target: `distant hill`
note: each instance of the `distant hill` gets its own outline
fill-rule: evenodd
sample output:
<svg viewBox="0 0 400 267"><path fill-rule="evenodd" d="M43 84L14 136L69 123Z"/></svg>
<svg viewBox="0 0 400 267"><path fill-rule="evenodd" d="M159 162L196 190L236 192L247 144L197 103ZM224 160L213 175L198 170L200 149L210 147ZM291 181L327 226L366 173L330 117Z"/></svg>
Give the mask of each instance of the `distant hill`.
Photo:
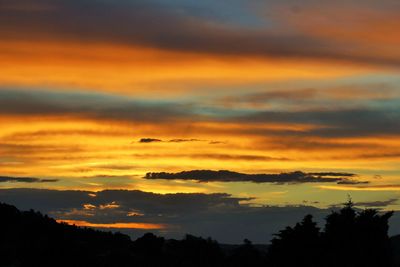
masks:
<svg viewBox="0 0 400 267"><path fill-rule="evenodd" d="M0 266L108 266L106 261L120 258L120 255L129 255L128 250L132 243L129 237L123 234L97 231L92 229L86 228L85 229L56 222L55 220L32 210L21 212L13 206L5 204L0 204L0 229L1 233L0 246Z"/></svg>
<svg viewBox="0 0 400 267"><path fill-rule="evenodd" d="M0 203L0 266L43 267L49 266L66 267L116 266L120 267L129 266L220 266L259 266L264 259L261 252L251 246L245 245L232 247L227 254L216 241L188 235L183 240L167 240L149 233L133 241L125 234L100 231L88 228L82 228L57 222L48 216L32 210L28 211L20 211L13 206ZM242 257L253 257L248 259ZM250 264L245 265L244 261Z"/></svg>

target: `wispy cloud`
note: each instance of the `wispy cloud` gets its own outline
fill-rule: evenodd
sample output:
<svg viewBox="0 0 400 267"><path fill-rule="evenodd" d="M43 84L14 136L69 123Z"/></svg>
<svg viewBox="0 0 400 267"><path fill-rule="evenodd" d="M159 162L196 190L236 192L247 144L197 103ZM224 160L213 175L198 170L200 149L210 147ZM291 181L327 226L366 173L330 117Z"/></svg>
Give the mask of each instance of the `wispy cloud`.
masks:
<svg viewBox="0 0 400 267"><path fill-rule="evenodd" d="M161 142L172 143L176 143L195 142L207 142L213 144L211 143L219 142L217 141L204 140L193 138L178 138L166 140L164 140L156 138L142 138L137 142L142 143L146 143Z"/></svg>
<svg viewBox="0 0 400 267"><path fill-rule="evenodd" d="M186 108L185 104L179 106L177 103L144 101L109 94L95 93L62 92L58 92L31 90L18 90L2 89L0 92L0 114L5 115L14 115L33 116L37 115L44 116L50 116L65 115L110 120L120 120L154 122L159 122L182 119L188 115L193 118L194 115L192 110Z"/></svg>
<svg viewBox="0 0 400 267"><path fill-rule="evenodd" d="M0 176L0 183L8 182L25 183L50 183L57 182L60 180L56 179L44 179L28 177L14 177L4 176Z"/></svg>
<svg viewBox="0 0 400 267"><path fill-rule="evenodd" d="M142 143L151 143L156 142L160 142L163 140L152 138L142 138L137 142Z"/></svg>
<svg viewBox="0 0 400 267"><path fill-rule="evenodd" d="M400 189L400 185L396 184L382 184L380 185L347 185L349 186L343 185L319 185L316 187L323 189L331 190L348 191L399 191Z"/></svg>

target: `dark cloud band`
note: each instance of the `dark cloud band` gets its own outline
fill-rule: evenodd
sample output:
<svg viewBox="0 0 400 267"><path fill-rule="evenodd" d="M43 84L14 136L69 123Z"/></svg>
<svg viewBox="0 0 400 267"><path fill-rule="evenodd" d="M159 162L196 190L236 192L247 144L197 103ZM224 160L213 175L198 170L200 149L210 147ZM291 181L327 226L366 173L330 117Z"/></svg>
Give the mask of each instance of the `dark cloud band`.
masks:
<svg viewBox="0 0 400 267"><path fill-rule="evenodd" d="M0 15L1 35L13 39L39 39L49 38L61 40L79 40L79 42L102 42L143 46L194 53L208 53L220 55L289 58L304 58L308 59L346 61L379 65L400 66L400 59L394 56L390 57L382 53L369 49L368 53L359 53L352 42L333 42L329 39L290 27L284 17L275 20L277 30L269 27L239 27L235 25L228 25L215 21L208 23L200 16L196 16L198 9L194 8L186 8L184 13L179 6L170 6L150 1L101 1L77 0L69 1L61 0L21 1L16 6L15 1L8 0L1 3ZM211 3L207 11L214 11L215 7ZM253 13L253 18L260 14Z"/></svg>
<svg viewBox="0 0 400 267"><path fill-rule="evenodd" d="M177 180L194 180L200 182L243 182L266 183L286 184L297 183L330 183L334 182L339 183L344 182L361 183L351 179L357 175L350 173L320 172L322 173L306 173L299 171L275 174L247 174L224 170L215 171L209 170L192 170L190 171L184 171L176 173L156 172L150 172L146 174L145 179L154 179Z"/></svg>
<svg viewBox="0 0 400 267"><path fill-rule="evenodd" d="M28 177L14 177L4 176L0 176L0 183L8 182L27 183L50 183L60 181L57 179L44 179Z"/></svg>
<svg viewBox="0 0 400 267"><path fill-rule="evenodd" d="M330 210L301 205L289 206L254 206L243 204L249 198L238 198L225 193L211 194L194 193L158 194L134 190L106 190L97 192L64 190L22 189L0 189L0 201L12 204L23 210L36 209L57 219L86 221L95 224L103 224L119 222L153 223L166 225L170 227L161 232L153 231L166 237L181 238L185 233L189 233L202 236L211 236L221 242L240 243L244 237L258 243L267 243L271 238L273 233L277 232L287 225L291 225L303 218L305 214L313 214L317 221L321 221L329 214ZM371 201L371 203L360 203L367 206L381 206L395 202L394 198L388 201ZM397 229L400 224L399 217L395 215L391 222L393 229ZM125 229L123 231L130 234L135 238L144 233Z"/></svg>

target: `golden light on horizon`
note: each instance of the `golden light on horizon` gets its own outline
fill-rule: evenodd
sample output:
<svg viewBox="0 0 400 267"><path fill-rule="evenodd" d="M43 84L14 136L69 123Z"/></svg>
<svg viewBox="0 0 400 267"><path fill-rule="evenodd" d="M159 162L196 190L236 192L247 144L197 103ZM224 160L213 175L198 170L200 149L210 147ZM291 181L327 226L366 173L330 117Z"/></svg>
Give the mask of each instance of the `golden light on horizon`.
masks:
<svg viewBox="0 0 400 267"><path fill-rule="evenodd" d="M100 228L121 229L139 229L148 230L161 229L165 229L166 225L161 224L147 223L136 223L132 222L116 223L91 223L86 221L78 220L57 220L57 222L62 223L64 223L81 227L89 227Z"/></svg>

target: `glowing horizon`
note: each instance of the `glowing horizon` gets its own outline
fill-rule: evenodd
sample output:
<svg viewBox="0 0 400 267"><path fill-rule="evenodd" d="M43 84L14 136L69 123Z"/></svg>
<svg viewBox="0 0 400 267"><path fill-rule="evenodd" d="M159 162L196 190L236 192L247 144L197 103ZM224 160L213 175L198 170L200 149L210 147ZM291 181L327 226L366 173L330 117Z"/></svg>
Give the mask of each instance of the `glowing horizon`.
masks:
<svg viewBox="0 0 400 267"><path fill-rule="evenodd" d="M138 229L149 230L160 229L164 229L165 227L164 225L148 223L131 223L133 222L127 223L91 223L86 221L72 220L57 220L57 222L62 223L66 223L71 225L75 225L81 227L87 227L102 228L123 229Z"/></svg>

